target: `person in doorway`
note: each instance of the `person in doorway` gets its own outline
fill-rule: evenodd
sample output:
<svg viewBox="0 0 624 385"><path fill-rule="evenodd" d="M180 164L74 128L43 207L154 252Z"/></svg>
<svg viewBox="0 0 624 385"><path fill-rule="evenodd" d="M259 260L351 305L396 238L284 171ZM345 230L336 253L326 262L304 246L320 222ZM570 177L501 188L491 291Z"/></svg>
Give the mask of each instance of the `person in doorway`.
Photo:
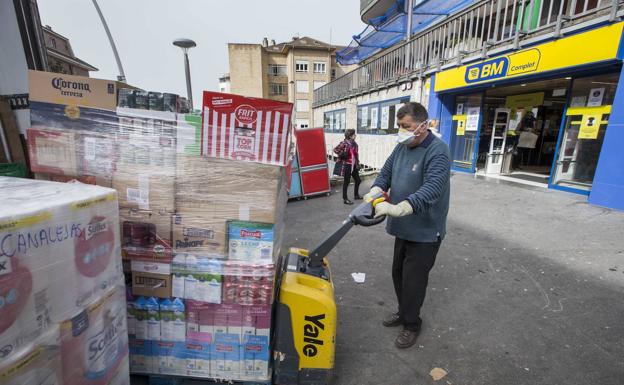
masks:
<svg viewBox="0 0 624 385"><path fill-rule="evenodd" d="M528 110L525 114L516 128L515 135L518 139L516 144L517 152L512 163L513 169L521 169L520 165L525 166L528 162L530 155L530 153L535 147L538 135L536 128L537 119L535 117L532 111Z"/></svg>
<svg viewBox="0 0 624 385"><path fill-rule="evenodd" d="M343 161L342 174L344 176L343 191L343 200L344 204L352 205L353 203L348 197L347 193L351 178L352 176L354 180L354 199L358 200L363 198L359 196L359 186L361 182L359 174L360 162L359 164L358 145L355 140L356 134L354 129L345 129L345 138L339 145L334 148L334 152L338 155L339 159Z"/></svg>
<svg viewBox="0 0 624 385"><path fill-rule="evenodd" d="M398 348L407 348L413 346L421 329L422 322L420 312L425 297L429 273L433 266L440 246L446 232L446 219L449 208L450 180L450 157L448 145L433 134L428 128L428 115L426 110L421 104L410 102L400 108L397 115L399 125L398 144L384 164L369 193L363 198L368 201L382 192L389 190L389 202L383 202L376 205L375 210L376 216L388 215L386 232L395 237L392 270L392 277L398 304L398 311L392 314L382 322L385 327L403 326L402 330L394 342Z"/></svg>

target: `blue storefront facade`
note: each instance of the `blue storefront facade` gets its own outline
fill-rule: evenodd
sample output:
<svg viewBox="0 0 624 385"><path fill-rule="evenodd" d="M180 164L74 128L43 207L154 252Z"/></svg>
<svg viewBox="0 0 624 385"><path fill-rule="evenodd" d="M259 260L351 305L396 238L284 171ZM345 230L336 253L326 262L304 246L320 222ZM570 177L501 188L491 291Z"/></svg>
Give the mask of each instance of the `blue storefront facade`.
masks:
<svg viewBox="0 0 624 385"><path fill-rule="evenodd" d="M431 77L428 109L431 118L438 120L440 133L451 149L454 170L458 172L481 173L494 176L503 175L529 180L536 180L549 188L586 195L590 204L624 211L624 71L622 65L624 58L623 22L608 23L585 30L580 29L568 35L538 44L525 46L487 59L440 71Z"/></svg>

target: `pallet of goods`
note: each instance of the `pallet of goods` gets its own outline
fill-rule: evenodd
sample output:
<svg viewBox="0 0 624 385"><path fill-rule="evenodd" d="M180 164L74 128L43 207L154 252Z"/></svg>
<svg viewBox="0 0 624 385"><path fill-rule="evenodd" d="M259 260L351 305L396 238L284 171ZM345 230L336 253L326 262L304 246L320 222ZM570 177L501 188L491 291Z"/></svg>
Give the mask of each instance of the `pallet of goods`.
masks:
<svg viewBox="0 0 624 385"><path fill-rule="evenodd" d="M237 381L266 381L270 379L269 340L274 281L274 261L280 250L283 228L283 215L287 199L285 166L289 163L292 104L217 93L205 92L201 116L190 114L180 107L180 100L169 94L123 89L118 89L114 126L89 117L108 115L110 111L80 115L69 125L64 126L63 118L51 127L38 120L28 132L28 144L32 167L38 178L64 181L73 180L112 187L118 192L119 232L125 277L130 371L134 373L183 377L227 379ZM65 111L68 106L59 106L54 111ZM79 106L81 112L89 107Z"/></svg>
<svg viewBox="0 0 624 385"><path fill-rule="evenodd" d="M0 383L9 385L32 384L59 384L120 385L129 383L125 293L122 269L117 198L115 190L96 186L39 181L19 178L0 177L0 189L3 193L0 210Z"/></svg>

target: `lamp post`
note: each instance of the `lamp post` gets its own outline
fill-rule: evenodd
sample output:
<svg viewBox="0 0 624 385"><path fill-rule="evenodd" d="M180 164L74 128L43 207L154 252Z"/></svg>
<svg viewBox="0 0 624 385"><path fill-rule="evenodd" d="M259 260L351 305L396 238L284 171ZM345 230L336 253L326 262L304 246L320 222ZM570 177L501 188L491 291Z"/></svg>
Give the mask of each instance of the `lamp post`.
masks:
<svg viewBox="0 0 624 385"><path fill-rule="evenodd" d="M180 47L183 51L184 55L185 67L186 80L187 88L187 97L189 101L191 112L193 109L193 104L191 84L190 73L190 69L188 55L188 50L191 48L196 47L196 43L192 40L183 38L179 39L173 40L173 45Z"/></svg>

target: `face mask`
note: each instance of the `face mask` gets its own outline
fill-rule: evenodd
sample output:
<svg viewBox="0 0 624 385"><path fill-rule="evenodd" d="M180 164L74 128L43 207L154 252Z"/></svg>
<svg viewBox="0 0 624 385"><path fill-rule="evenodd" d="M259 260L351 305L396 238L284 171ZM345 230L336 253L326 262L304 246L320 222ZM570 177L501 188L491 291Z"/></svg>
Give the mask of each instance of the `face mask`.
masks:
<svg viewBox="0 0 624 385"><path fill-rule="evenodd" d="M401 144L408 144L415 138L414 133L403 129L399 129L397 136L397 142Z"/></svg>

